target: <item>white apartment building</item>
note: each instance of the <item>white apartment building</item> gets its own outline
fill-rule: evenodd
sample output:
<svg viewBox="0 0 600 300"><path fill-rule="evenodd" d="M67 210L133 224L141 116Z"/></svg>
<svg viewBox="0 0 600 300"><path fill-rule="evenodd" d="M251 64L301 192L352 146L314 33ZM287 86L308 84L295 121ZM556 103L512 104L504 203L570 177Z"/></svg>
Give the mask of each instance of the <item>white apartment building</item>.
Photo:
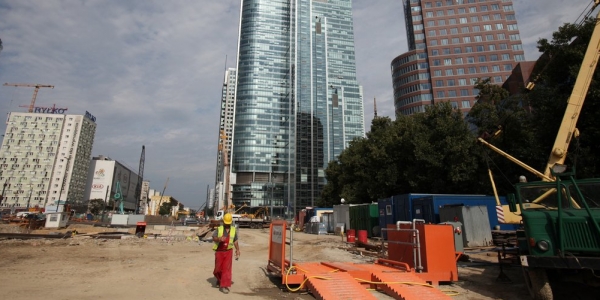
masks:
<svg viewBox="0 0 600 300"><path fill-rule="evenodd" d="M67 202L77 210L83 209L87 203L84 194L96 127L95 118L86 111L86 115L69 115L46 113L31 113L11 112L8 117L7 126L0 151L0 182L3 188L0 209L22 210L31 207L43 207Z"/></svg>

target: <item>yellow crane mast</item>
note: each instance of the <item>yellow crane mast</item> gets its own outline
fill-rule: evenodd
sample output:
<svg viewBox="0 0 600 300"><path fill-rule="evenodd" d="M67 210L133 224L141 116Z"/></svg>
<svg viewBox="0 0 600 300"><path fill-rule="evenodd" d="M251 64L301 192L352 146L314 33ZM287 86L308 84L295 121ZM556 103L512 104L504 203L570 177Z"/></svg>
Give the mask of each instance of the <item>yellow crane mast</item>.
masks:
<svg viewBox="0 0 600 300"><path fill-rule="evenodd" d="M52 85L34 84L16 83L5 83L4 86L26 87L33 87L35 88L31 102L28 109L28 112L31 113L33 112L36 99L39 89L40 88L52 88L53 90L54 86Z"/></svg>

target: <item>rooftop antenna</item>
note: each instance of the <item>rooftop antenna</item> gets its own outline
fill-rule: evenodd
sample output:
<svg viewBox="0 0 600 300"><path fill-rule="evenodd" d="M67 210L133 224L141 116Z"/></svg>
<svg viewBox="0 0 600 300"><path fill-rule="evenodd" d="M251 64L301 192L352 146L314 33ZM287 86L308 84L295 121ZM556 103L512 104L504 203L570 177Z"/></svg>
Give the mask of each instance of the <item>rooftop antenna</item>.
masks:
<svg viewBox="0 0 600 300"><path fill-rule="evenodd" d="M376 102L376 98L374 98L374 117L377 117L377 113Z"/></svg>

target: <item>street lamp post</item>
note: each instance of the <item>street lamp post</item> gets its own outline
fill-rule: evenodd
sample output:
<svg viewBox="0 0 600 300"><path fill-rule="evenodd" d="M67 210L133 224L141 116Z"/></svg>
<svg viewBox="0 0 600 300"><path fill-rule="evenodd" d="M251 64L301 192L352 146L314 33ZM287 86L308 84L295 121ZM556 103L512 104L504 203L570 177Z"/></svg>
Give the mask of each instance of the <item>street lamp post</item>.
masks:
<svg viewBox="0 0 600 300"><path fill-rule="evenodd" d="M8 184L8 179L6 179L5 183L3 185L2 194L1 192L0 199L0 206L2 203L3 198L4 200L4 193L7 186L10 186L10 184Z"/></svg>
<svg viewBox="0 0 600 300"><path fill-rule="evenodd" d="M270 208L270 215L272 219L273 216L273 204L274 198L273 194L274 184L275 183L271 182L270 187L271 187Z"/></svg>
<svg viewBox="0 0 600 300"><path fill-rule="evenodd" d="M107 200L109 195L110 189L110 185L107 185L107 189L103 205L102 220L103 223L104 221L106 211L106 207L108 204L108 200Z"/></svg>
<svg viewBox="0 0 600 300"><path fill-rule="evenodd" d="M27 208L29 211L31 197L32 195L32 189L30 186L30 192L29 197L27 203Z"/></svg>

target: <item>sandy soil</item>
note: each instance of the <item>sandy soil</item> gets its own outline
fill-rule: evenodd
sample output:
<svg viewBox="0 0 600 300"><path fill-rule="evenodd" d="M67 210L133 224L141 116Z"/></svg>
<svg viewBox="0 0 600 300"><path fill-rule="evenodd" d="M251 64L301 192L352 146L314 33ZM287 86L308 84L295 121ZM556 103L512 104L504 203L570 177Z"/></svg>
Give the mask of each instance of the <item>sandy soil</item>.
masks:
<svg viewBox="0 0 600 300"><path fill-rule="evenodd" d="M214 259L211 242L181 240L129 239L94 239L81 233L91 233L95 228L78 228L79 234L70 239L0 240L0 295L4 299L200 299L315 299L310 293L289 293L284 286L280 286L281 278L267 276L268 229L240 229L241 258L234 262L233 279L234 283L229 294L225 296L214 286L215 280L212 274ZM473 251L470 256L478 262L460 262L459 273L460 281L450 285L441 285L440 289L456 291L458 295L452 298L459 300L486 299L529 299L520 269L516 267L505 268L504 272L512 281L508 283L497 281L500 270L497 264L488 263L496 261L495 252ZM346 245L339 236L296 233L294 247L294 259L300 261L332 261L369 262L375 258L357 254L345 249ZM385 294L373 292L378 299L392 299Z"/></svg>

